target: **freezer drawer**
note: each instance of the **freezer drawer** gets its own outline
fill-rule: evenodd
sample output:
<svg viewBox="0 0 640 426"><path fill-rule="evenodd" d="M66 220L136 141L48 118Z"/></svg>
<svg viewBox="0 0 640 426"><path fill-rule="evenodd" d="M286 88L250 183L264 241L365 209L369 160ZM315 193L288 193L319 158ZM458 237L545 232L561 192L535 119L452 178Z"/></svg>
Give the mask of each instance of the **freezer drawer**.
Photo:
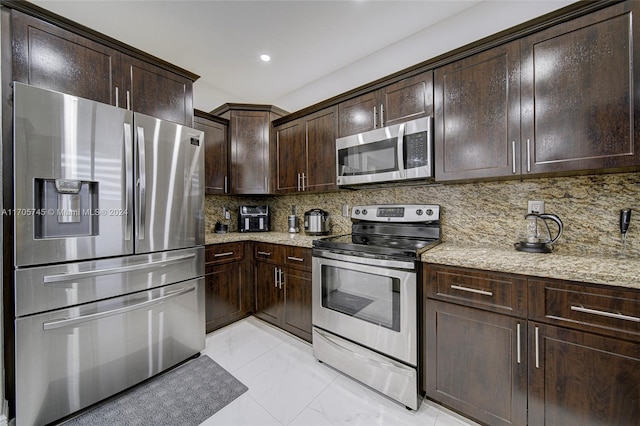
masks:
<svg viewBox="0 0 640 426"><path fill-rule="evenodd" d="M16 317L62 308L171 284L195 278L204 275L204 247L149 254L47 266L24 268L15 271L15 305Z"/></svg>
<svg viewBox="0 0 640 426"><path fill-rule="evenodd" d="M199 279L71 308L16 319L16 425L46 424L108 397L164 370L203 350L205 346L204 278Z"/></svg>

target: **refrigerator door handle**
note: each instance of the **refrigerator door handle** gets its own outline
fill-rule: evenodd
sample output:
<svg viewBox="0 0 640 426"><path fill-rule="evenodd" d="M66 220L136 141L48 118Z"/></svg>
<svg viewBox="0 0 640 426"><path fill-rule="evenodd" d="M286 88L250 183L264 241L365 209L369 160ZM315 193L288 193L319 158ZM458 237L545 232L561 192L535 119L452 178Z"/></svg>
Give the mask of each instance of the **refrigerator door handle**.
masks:
<svg viewBox="0 0 640 426"><path fill-rule="evenodd" d="M153 299L148 299L142 302L123 307L102 312L95 313L72 318L65 318L57 320L49 321L43 323L43 329L44 331L57 329L70 326L111 316L125 313L145 307L149 307L163 302L167 300L196 290L196 286L190 286Z"/></svg>
<svg viewBox="0 0 640 426"><path fill-rule="evenodd" d="M138 240L145 240L146 215L146 172L145 149L145 141L144 128L138 126L137 129L138 157L138 178L139 196L138 200L139 205L138 226Z"/></svg>
<svg viewBox="0 0 640 426"><path fill-rule="evenodd" d="M76 272L63 274L49 275L43 275L43 284L66 282L89 278L93 278L106 275L116 274L142 270L157 267L162 267L189 259L195 258L196 254L190 254L172 258L149 262L141 264L119 267L101 269L82 272Z"/></svg>
<svg viewBox="0 0 640 426"><path fill-rule="evenodd" d="M124 133L125 155L126 174L125 177L125 234L124 239L127 241L131 240L132 236L133 220L133 213L132 208L133 202L133 168L132 170L133 158L132 131L130 123L124 123Z"/></svg>

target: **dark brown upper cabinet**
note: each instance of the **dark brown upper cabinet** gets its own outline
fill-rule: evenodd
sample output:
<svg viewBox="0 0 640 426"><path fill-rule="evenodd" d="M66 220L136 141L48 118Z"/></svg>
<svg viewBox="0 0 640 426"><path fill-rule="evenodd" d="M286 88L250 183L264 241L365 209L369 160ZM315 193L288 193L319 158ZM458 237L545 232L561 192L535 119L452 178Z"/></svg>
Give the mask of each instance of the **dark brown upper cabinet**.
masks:
<svg viewBox="0 0 640 426"><path fill-rule="evenodd" d="M489 50L436 69L434 74L435 86L434 148L435 154L435 176L438 181L497 177L520 174L520 58L519 43L515 41Z"/></svg>
<svg viewBox="0 0 640 426"><path fill-rule="evenodd" d="M194 128L203 131L205 136L205 192L208 194L228 194L230 191L228 165L229 158L228 151L228 120L219 117L213 116L203 111L195 110L194 124Z"/></svg>
<svg viewBox="0 0 640 426"><path fill-rule="evenodd" d="M100 41L99 34L92 32L94 37L90 38L81 33L89 31L79 25L76 32L16 10L11 10L11 31L13 43L12 60L12 80L125 108L151 116L189 126L193 126L193 102L192 85L197 76L180 74L154 63L152 59L142 60L114 47L116 42L106 38Z"/></svg>
<svg viewBox="0 0 640 426"><path fill-rule="evenodd" d="M614 171L640 165L640 74L637 68L640 61L640 2L627 1L564 23L522 39L522 167L523 175L598 169Z"/></svg>
<svg viewBox="0 0 640 426"><path fill-rule="evenodd" d="M421 117L433 115L433 71L428 71L396 82L375 91L370 92L340 103L339 108L339 138Z"/></svg>
<svg viewBox="0 0 640 426"><path fill-rule="evenodd" d="M336 180L335 149L335 141L337 133L337 107L333 106L276 127L276 192L280 193L310 191L325 191L337 188Z"/></svg>

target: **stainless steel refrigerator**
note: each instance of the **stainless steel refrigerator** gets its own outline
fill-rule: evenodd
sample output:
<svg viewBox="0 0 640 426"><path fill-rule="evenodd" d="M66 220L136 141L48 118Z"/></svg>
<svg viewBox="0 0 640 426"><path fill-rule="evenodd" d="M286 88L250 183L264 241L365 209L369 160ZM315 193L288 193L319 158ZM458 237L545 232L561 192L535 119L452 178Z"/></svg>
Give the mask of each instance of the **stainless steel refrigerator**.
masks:
<svg viewBox="0 0 640 426"><path fill-rule="evenodd" d="M204 156L204 136L201 131L93 101L14 82L14 206L15 398L17 425L46 424L95 403L191 357L204 349L205 330L204 309Z"/></svg>

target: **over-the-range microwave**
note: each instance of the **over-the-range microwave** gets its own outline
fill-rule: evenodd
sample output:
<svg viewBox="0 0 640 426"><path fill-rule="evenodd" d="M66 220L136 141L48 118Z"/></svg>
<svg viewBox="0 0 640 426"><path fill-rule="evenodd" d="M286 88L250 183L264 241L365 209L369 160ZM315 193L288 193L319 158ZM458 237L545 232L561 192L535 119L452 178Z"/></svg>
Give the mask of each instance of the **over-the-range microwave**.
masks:
<svg viewBox="0 0 640 426"><path fill-rule="evenodd" d="M342 186L433 178L432 149L432 117L425 117L336 139L337 184Z"/></svg>

